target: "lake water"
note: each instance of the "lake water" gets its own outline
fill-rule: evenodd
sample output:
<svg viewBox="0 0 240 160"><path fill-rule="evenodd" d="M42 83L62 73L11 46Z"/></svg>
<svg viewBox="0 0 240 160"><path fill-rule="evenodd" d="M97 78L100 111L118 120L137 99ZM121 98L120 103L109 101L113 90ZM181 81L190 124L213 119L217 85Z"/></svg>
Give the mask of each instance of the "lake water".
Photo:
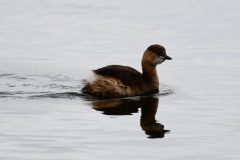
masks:
<svg viewBox="0 0 240 160"><path fill-rule="evenodd" d="M240 3L236 0L187 0L183 1L143 0L104 0L100 1L94 0L31 0L0 0L0 149L0 160L67 160L120 159L181 160L240 160L240 154L240 98ZM111 64L129 65L141 71L140 63L143 51L150 45L157 43L165 45L168 55L174 59L157 66L161 84L160 94L150 97L138 97L105 101L98 101L82 96L80 90L83 85L82 80L88 78L91 70Z"/></svg>

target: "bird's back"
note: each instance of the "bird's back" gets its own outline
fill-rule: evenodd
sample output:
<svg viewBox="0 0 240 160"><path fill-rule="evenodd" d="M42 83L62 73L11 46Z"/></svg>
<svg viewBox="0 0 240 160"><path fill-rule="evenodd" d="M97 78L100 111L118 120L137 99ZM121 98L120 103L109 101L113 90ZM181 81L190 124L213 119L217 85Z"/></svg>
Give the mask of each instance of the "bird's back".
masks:
<svg viewBox="0 0 240 160"><path fill-rule="evenodd" d="M94 69L94 73L98 75L111 77L119 80L123 83L129 86L142 86L143 84L142 74L138 71L135 69L131 67L118 65L111 65L95 70Z"/></svg>

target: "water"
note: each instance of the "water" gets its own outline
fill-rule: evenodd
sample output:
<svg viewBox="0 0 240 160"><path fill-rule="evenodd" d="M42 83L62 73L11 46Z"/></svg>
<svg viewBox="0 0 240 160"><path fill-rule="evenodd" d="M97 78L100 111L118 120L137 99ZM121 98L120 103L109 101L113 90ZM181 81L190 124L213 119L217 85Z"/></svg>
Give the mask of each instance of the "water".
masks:
<svg viewBox="0 0 240 160"><path fill-rule="evenodd" d="M119 1L113 0L93 1L83 0L53 0L49 1L45 0L0 0L0 7L0 118L0 158L4 160L42 160L57 159L61 160L98 159L149 159L180 160L202 159L213 160L238 160L240 156L239 142L240 120L239 98L240 94L240 57L238 53L240 40L240 3L236 0L222 1L224 0L200 1L191 0L179 1L175 0L167 1L128 0ZM150 44L156 43L164 45L173 60L162 64L158 68L161 85L160 94L150 97L136 97L104 101L96 100L81 94L82 80L88 77L90 70L110 64L129 65L139 70L142 53Z"/></svg>

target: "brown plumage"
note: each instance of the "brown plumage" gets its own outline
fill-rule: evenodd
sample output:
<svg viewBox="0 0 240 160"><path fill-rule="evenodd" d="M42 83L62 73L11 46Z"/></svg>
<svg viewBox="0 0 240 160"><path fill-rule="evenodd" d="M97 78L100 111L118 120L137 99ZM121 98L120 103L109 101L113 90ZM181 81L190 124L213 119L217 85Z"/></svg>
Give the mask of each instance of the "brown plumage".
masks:
<svg viewBox="0 0 240 160"><path fill-rule="evenodd" d="M143 83L142 75L141 73L133 68L127 66L115 65L110 65L105 67L97 69L98 70L93 70L94 73L98 75L107 76L118 79L123 83L126 85L135 86L139 86L143 85L144 81Z"/></svg>
<svg viewBox="0 0 240 160"><path fill-rule="evenodd" d="M159 90L159 82L156 69L156 65L160 64L166 60L171 60L171 58L167 55L164 47L160 45L152 45L146 49L143 55L142 62L142 73L132 68L127 66L115 65L110 65L93 71L96 77L94 81L87 83L82 90L82 92L88 94L99 97L104 98L124 97L131 96L144 95L157 93Z"/></svg>

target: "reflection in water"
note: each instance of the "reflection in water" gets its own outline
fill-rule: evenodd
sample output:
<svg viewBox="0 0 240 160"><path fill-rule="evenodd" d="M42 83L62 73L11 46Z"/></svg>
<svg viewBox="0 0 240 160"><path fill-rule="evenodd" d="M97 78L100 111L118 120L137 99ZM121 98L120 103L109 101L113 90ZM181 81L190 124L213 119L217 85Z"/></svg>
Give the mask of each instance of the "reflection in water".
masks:
<svg viewBox="0 0 240 160"><path fill-rule="evenodd" d="M145 98L135 99L121 99L105 100L93 101L92 104L94 109L103 112L103 114L110 115L130 115L134 113L138 112L138 109L141 108L141 112L140 125L141 127L149 137L147 138L163 138L166 132L169 132L169 130L165 130L163 125L159 123L156 122L155 116L157 111L158 105L158 100L160 100L156 97L143 97Z"/></svg>

